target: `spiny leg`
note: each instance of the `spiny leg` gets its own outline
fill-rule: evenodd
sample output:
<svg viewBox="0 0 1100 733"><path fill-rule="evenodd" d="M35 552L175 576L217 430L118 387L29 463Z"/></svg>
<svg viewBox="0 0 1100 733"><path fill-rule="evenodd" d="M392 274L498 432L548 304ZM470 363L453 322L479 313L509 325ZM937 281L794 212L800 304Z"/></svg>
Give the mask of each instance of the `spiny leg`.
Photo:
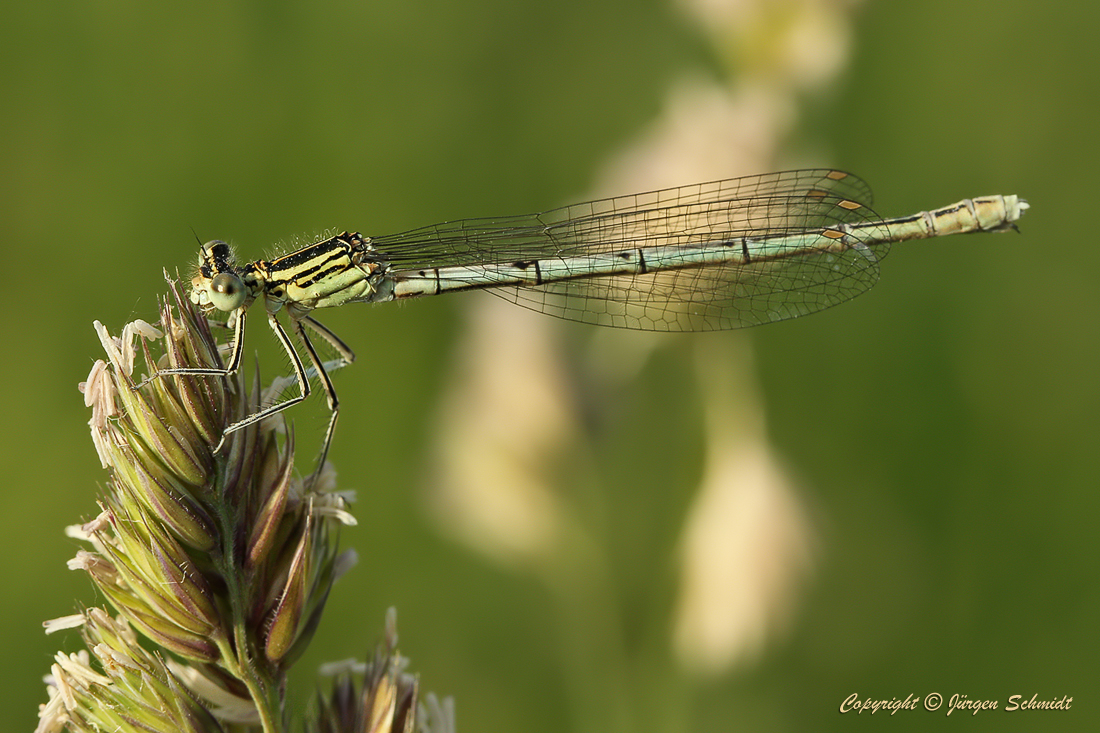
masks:
<svg viewBox="0 0 1100 733"><path fill-rule="evenodd" d="M292 318L292 326L304 345L313 368L319 377L326 396L331 415L324 438L316 469L306 484L307 488L312 486L323 469L332 440L338 415L338 399L330 377L323 365L312 343L302 327L302 321ZM302 319L338 350L348 363L354 359L354 354L331 331L307 316Z"/></svg>
<svg viewBox="0 0 1100 733"><path fill-rule="evenodd" d="M334 332L310 316L308 315L299 320L311 328L329 343L339 354L348 365L355 361L355 354Z"/></svg>
<svg viewBox="0 0 1100 733"><path fill-rule="evenodd" d="M268 320L276 336L290 360L299 388L299 395L269 406L226 427L214 452L220 452L228 435L271 416L305 400L312 393L305 368L288 335L274 315L268 314ZM320 377L332 415L327 428L317 467L308 485L312 485L323 468L334 433L338 412L338 400L329 375L318 356L314 347L298 320L292 319L294 330L302 340L313 368ZM244 332L246 311L242 309L237 315L234 327L234 341L229 363L225 368L177 368L161 370L140 383L139 387L159 377L172 375L185 376L193 375L228 377L238 370L243 357ZM311 317L305 316L302 320L336 350L345 362L350 363L356 358L351 349L332 331Z"/></svg>
<svg viewBox="0 0 1100 733"><path fill-rule="evenodd" d="M241 309L237 312L236 322L234 328L234 341L229 364L224 368L211 367L189 368L171 368L158 371L138 384L136 388L141 388L155 379L165 376L175 375L180 376L198 376L207 375L227 377L235 373L239 368L242 359L246 311ZM224 433L223 439L219 444L218 449L224 441Z"/></svg>
<svg viewBox="0 0 1100 733"><path fill-rule="evenodd" d="M215 448L215 453L220 451L228 435L247 426L258 422L303 401L310 395L311 391L305 369L289 337L273 313L268 315L268 321L276 336L289 358L300 390L300 394L269 406L241 420L229 425L224 429L221 441Z"/></svg>

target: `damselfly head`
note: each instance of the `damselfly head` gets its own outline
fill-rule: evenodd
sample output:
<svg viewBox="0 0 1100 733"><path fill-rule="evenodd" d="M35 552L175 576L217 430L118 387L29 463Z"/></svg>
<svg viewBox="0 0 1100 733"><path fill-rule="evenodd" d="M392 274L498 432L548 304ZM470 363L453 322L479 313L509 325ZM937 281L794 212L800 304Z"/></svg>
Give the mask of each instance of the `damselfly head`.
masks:
<svg viewBox="0 0 1100 733"><path fill-rule="evenodd" d="M203 275L211 277L220 272L235 269L235 256L230 246L225 241L215 240L203 244L199 253L199 268Z"/></svg>
<svg viewBox="0 0 1100 733"><path fill-rule="evenodd" d="M225 312L233 311L245 303L248 296L248 290L237 272L235 257L231 248L225 241L215 240L206 243L200 247L198 269L192 280L191 301L205 309L216 309Z"/></svg>

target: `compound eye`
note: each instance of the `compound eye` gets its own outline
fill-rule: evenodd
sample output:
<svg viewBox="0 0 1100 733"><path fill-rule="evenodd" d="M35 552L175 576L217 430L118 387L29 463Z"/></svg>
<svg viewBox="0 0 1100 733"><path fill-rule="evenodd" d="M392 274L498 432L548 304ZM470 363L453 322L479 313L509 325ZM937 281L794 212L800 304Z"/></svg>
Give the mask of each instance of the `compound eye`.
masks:
<svg viewBox="0 0 1100 733"><path fill-rule="evenodd" d="M229 272L222 272L212 278L208 291L211 304L219 310L226 312L235 310L243 305L247 295L246 289L242 281L236 274Z"/></svg>

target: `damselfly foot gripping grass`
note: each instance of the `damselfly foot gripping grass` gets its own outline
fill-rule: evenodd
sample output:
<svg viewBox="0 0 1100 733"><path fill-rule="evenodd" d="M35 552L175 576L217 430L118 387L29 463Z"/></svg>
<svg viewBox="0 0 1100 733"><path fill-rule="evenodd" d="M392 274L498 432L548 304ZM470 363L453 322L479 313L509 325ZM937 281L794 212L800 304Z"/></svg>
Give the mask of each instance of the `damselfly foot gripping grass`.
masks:
<svg viewBox="0 0 1100 733"><path fill-rule="evenodd" d="M837 170L811 169L750 176L593 201L529 215L459 220L378 238L344 233L269 261L238 264L228 244L217 240L203 245L190 299L208 312L224 311L235 334L229 364L205 369L165 370L156 375L183 374L230 375L241 365L247 309L262 299L270 326L289 357L300 393L224 428L227 435L304 400L310 393L309 372L317 374L332 411L318 464L323 466L335 427L339 406L331 379L306 331L307 327L339 352L339 366L355 359L344 342L310 315L313 310L356 302L381 302L483 288L519 305L570 320L617 327L659 331L706 331L758 325L805 315L850 299L870 288L878 279L879 263L893 242L972 232L1010 230L1029 204L1013 194L981 197L900 218L882 219L871 210L872 196L868 185L856 176ZM277 316L284 310L313 368L307 370Z"/></svg>

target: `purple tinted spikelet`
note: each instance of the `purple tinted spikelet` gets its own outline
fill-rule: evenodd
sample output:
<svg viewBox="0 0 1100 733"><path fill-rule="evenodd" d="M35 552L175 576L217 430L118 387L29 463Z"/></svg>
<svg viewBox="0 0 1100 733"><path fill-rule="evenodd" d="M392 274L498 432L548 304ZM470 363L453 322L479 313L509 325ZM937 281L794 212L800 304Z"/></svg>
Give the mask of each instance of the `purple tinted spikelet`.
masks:
<svg viewBox="0 0 1100 733"><path fill-rule="evenodd" d="M123 693L106 668L130 669L126 655L141 647L127 642L103 658L98 647L83 659L57 664L50 682L51 702L44 707L39 730L220 730L219 723L257 724L270 731L283 729L286 672L315 629L338 567L334 525L352 520L339 495L324 490L333 486L331 470L307 492L294 470L293 443L280 415L229 434L218 451L225 425L258 411L262 389L247 389L241 375L170 375L141 381L133 376L135 357L141 354L148 375L162 368L221 368L221 357L206 317L171 283L157 328L140 321L126 326L117 340L96 322L108 359L97 362L82 390L93 414L89 424L100 460L110 473L98 518L69 530L70 535L91 544L68 564L86 572L118 615L113 621L99 608L82 614L86 640L97 639L111 629L112 638L130 640L137 634L178 659L168 666L143 651L141 675L161 682L151 687L151 709L164 709L168 718L146 718L138 702L132 711L114 702L94 703Z"/></svg>
<svg viewBox="0 0 1100 733"><path fill-rule="evenodd" d="M46 623L47 633L82 626L87 650L58 656L46 681L50 701L40 706L38 733L84 731L208 733L255 729L270 733L289 729L285 705L288 668L302 655L318 627L333 582L356 562L353 550L337 553L336 528L356 522L335 487L335 472L324 466L306 490L294 467L294 437L278 414L222 437L225 426L255 413L270 395L260 388L258 373L249 389L240 374L174 374L140 380L133 378L135 356L141 354L148 375L165 368L219 370L223 361L207 320L172 283L157 328L140 320L126 326L116 339L97 321L96 328L108 358L97 362L81 388L92 411L91 437L109 478L95 519L67 528L69 536L88 544L67 565L86 572L115 614L98 607ZM417 719L416 679L406 674L392 643L373 661L351 718L341 712L323 713L323 719L364 721L363 731L413 730ZM335 686L332 706L351 694L349 679ZM416 730L453 730L428 724ZM437 713L421 720L447 719Z"/></svg>

